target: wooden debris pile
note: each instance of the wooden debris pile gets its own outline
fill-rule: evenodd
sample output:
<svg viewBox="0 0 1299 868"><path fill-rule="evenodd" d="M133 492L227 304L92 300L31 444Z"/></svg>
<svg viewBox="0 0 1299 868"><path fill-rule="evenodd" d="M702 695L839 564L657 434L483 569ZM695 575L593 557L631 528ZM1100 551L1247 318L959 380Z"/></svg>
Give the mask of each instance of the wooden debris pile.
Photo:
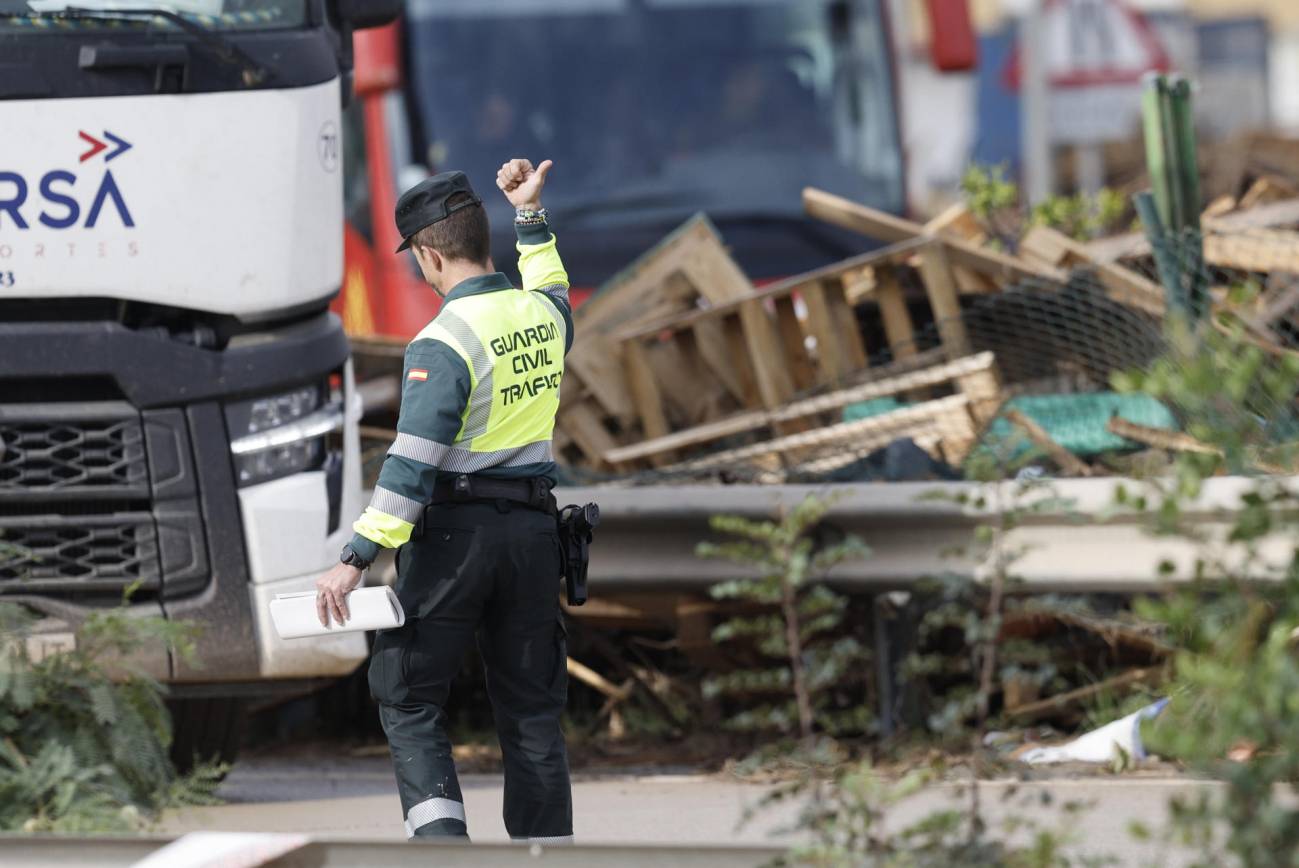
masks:
<svg viewBox="0 0 1299 868"><path fill-rule="evenodd" d="M845 466L899 438L909 438L936 459L959 466L1019 384L1008 380L1004 352L1030 354L1011 337L995 347L973 338L968 327L970 307L1011 291L1059 298L1080 281L1107 305L1142 320L1158 341L1166 291L1156 280L1149 244L1139 234L1083 243L1045 225L1030 228L1011 254L1000 248L964 206L957 205L923 225L817 190L803 193L806 213L885 245L877 250L763 287L755 287L731 259L713 226L702 216L694 218L616 277L575 314L581 338L569 359L557 432L559 454L569 467L615 475L644 474L647 479L717 476L773 482ZM1263 176L1239 199L1215 201L1205 213L1205 259L1223 283L1214 296L1225 304L1228 283L1255 279L1267 286L1254 307L1240 313L1260 343L1279 353L1286 328L1299 335L1299 243L1299 199L1287 198L1294 184ZM1006 417L1066 475L1090 475L1092 466L1070 454L1021 412ZM1112 432L1136 444L1167 446L1170 441L1128 425ZM845 421L844 408L868 402L879 406L863 417ZM1097 334L1092 353L1104 357L1108 335ZM1106 376L1091 376L1092 388L1106 389ZM1114 359L1115 370L1132 361Z"/></svg>
<svg viewBox="0 0 1299 868"><path fill-rule="evenodd" d="M1047 226L1032 226L1019 238L1004 238L958 204L926 223L902 219L819 190L807 189L802 200L807 215L860 234L879 249L759 288L741 271L706 216L692 218L606 284L574 313L579 339L568 359L555 435L556 454L580 478L630 477L647 481L717 477L776 482L835 473L895 440L908 438L938 461L960 466L999 416L1065 475L1090 475L1095 455L1073 455L1034 420L1003 403L1016 395L1107 390L1110 372L1144 365L1159 351L1166 296L1145 237L1137 232L1083 243ZM1293 351L1299 325L1299 157L1265 141L1249 152L1252 161L1234 164L1234 181L1203 210L1204 257L1214 277L1214 301L1246 325L1250 338L1276 356ZM362 430L378 459L392 434L403 342L354 338L357 376L372 426ZM1116 418L1108 431L1128 444L1164 451L1200 447L1175 432L1142 430L1135 419ZM1058 321L1078 311L1066 303L1082 296L1105 303L1110 320L1043 336L1033 321ZM1260 289L1245 306L1231 290L1247 282ZM1116 353L1125 343L1145 343L1140 352ZM1041 307L1029 312L1024 298Z"/></svg>
<svg viewBox="0 0 1299 868"><path fill-rule="evenodd" d="M691 476L744 464L773 471L795 462L829 470L901 437L910 437L943 460L959 464L1002 399L993 357L972 352L961 321L961 294L995 292L1004 282L1059 281L1063 273L1052 265L1023 261L934 226L906 221L817 190L807 190L804 202L810 214L888 243L883 249L756 289L731 258L707 218L695 217L609 283L575 314L581 338L568 360L557 438L561 455L572 466L617 473L653 468ZM909 405L846 423L841 413L848 404L905 396ZM867 346L862 318L866 305L876 319L885 346ZM923 347L917 339L917 321L938 323L937 346ZM890 350L890 362L872 367L867 360L882 349Z"/></svg>

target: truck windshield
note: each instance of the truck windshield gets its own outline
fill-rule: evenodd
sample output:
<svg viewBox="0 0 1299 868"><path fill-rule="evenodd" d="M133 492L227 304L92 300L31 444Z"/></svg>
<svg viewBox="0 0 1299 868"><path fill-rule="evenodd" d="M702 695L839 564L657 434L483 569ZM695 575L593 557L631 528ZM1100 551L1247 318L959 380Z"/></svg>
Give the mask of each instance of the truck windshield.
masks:
<svg viewBox="0 0 1299 868"><path fill-rule="evenodd" d="M306 22L307 0L149 0L0 0L0 29L20 28L29 33L66 33L68 27L95 28L104 27L103 19L85 18L67 18L60 27L48 26L48 20L70 10L74 15L77 10L95 13L110 13L121 10L160 9L193 18L209 30L258 30L301 26ZM131 27L154 26L167 27L174 26L162 19L148 17L116 20L114 26Z"/></svg>
<svg viewBox="0 0 1299 868"><path fill-rule="evenodd" d="M609 228L651 220L661 224L704 209L716 220L801 219L800 188L813 184L893 211L902 208L902 161L898 141L887 39L879 0L526 0L412 0L409 5L410 79L429 164L436 169L464 169L480 190L492 187L497 166L510 155L555 159L556 181L546 203L570 226L586 224Z"/></svg>

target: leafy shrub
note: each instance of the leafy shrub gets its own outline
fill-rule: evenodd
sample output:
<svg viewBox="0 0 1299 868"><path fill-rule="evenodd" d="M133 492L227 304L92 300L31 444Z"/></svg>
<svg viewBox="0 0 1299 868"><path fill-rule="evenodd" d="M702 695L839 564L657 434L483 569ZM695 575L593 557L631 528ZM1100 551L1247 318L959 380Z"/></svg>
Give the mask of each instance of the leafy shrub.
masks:
<svg viewBox="0 0 1299 868"><path fill-rule="evenodd" d="M1288 866L1299 864L1299 811L1294 798L1299 782L1299 547L1289 542L1299 530L1299 495L1287 477L1268 474L1294 467L1296 435L1293 404L1299 387L1299 359L1289 353L1278 355L1264 351L1235 323L1205 323L1197 330L1175 321L1170 329L1169 352L1149 369L1119 377L1116 387L1143 390L1173 404L1187 419L1186 430L1211 449L1177 454L1171 475L1135 490L1119 489L1118 506L1147 513L1153 531L1193 544L1192 581L1142 603L1139 613L1167 625L1169 636L1179 644L1168 708L1148 726L1144 738L1155 753L1182 761L1192 772L1221 782L1223 787L1171 800L1168 835L1202 850L1197 865ZM1215 505L1227 526L1225 532L1208 532L1188 515L1204 511L1196 502L1210 477L1223 473L1257 474L1232 503ZM1165 575L1175 571L1172 563L1160 566Z"/></svg>
<svg viewBox="0 0 1299 868"><path fill-rule="evenodd" d="M851 673L859 672L866 651L852 635L839 635L848 601L823 583L831 569L840 562L868 555L868 548L852 535L818 548L812 532L827 513L833 501L809 497L775 521L754 522L734 515L713 517L713 530L738 538L732 542L700 544L696 553L701 557L726 559L752 568L756 577L719 583L711 589L712 597L753 603L758 612L730 618L715 629L712 636L717 643L752 642L761 657L775 662L714 676L704 682L705 697L765 695L771 700L736 714L727 722L734 729L794 731L808 741L817 729L833 733L844 730L863 731L870 723L869 709L860 706L846 713L832 707L830 692Z"/></svg>
<svg viewBox="0 0 1299 868"><path fill-rule="evenodd" d="M92 613L75 632L75 648L37 656L28 647L35 619L21 606L0 602L0 831L81 833L135 830L150 823L166 808L212 802L214 789L224 769L210 765L197 767L188 777L179 775L170 762L171 722L164 704L165 687L130 660L142 648L164 646L186 660L194 659L193 627L156 616L133 616L125 605Z"/></svg>

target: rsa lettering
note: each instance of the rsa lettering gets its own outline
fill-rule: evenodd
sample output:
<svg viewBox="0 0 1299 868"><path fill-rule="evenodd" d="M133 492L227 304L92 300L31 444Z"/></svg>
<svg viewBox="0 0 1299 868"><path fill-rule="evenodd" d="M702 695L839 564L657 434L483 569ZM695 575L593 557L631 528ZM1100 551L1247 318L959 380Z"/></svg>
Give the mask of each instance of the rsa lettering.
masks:
<svg viewBox="0 0 1299 868"><path fill-rule="evenodd" d="M31 219L50 229L66 229L76 227L83 214L81 202L73 195L78 179L74 173L64 170L52 170L41 177L37 186L38 198L34 195L25 177L15 172L0 171L0 226L4 226L6 216L19 230L29 229ZM84 212L83 228L94 228L107 207L115 209L124 226L130 228L134 227L133 219L118 185L111 171L106 171ZM33 216L32 211L36 208L41 209Z"/></svg>

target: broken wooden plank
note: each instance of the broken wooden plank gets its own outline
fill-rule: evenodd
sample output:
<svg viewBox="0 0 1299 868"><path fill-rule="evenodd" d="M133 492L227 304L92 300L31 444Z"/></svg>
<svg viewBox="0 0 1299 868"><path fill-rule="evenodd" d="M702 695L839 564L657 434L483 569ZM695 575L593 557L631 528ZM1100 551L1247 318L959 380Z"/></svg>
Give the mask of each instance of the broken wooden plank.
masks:
<svg viewBox="0 0 1299 868"><path fill-rule="evenodd" d="M967 396L959 395L967 400L964 406L952 406L934 416L930 428L939 435L937 445L945 461L954 467L960 467L978 439L978 431Z"/></svg>
<svg viewBox="0 0 1299 868"><path fill-rule="evenodd" d="M673 293L666 296L657 291L675 274L683 270L682 264L704 247L725 252L720 235L706 216L699 214L688 220L607 281L583 304L574 311L575 324L585 335L594 332L610 332L637 323L661 318L667 314L658 308L666 301L679 308L693 307L693 299ZM728 287L694 286L695 290L708 297L712 292L725 293Z"/></svg>
<svg viewBox="0 0 1299 868"><path fill-rule="evenodd" d="M1239 205L1240 210L1250 210L1259 206L1293 198L1299 194L1299 187L1287 179L1276 175L1265 175L1255 180L1247 192L1241 197Z"/></svg>
<svg viewBox="0 0 1299 868"><path fill-rule="evenodd" d="M710 455L672 465L667 469L673 471L700 471L739 463L764 456L834 445L850 441L858 448L873 445L883 446L895 439L919 433L936 433L941 437L943 432L936 430L936 421L945 418L953 409L968 412L968 399L963 395L954 395L857 421L840 423Z"/></svg>
<svg viewBox="0 0 1299 868"><path fill-rule="evenodd" d="M991 363L985 367L973 368L957 375L954 379L958 390L969 398L971 415L980 426L987 426L995 418L1005 400L1005 396L995 366Z"/></svg>
<svg viewBox="0 0 1299 868"><path fill-rule="evenodd" d="M882 241L898 243L929 237L923 225L903 219L815 188L805 188L803 195L804 210L810 216ZM1002 252L958 238L944 238L944 243L948 248L952 265L965 267L1005 282L1019 281L1062 280L1062 275L1053 269L1035 266Z"/></svg>
<svg viewBox="0 0 1299 868"><path fill-rule="evenodd" d="M701 214L683 224L600 287L590 299L574 311L575 329L583 335L566 358L566 369L577 372L605 412L624 423L633 422L635 413L623 374L624 365L616 342L609 339L611 332L642 325L696 309L699 297L717 303L749 295L753 290L727 252L714 226Z"/></svg>
<svg viewBox="0 0 1299 868"><path fill-rule="evenodd" d="M839 325L835 319L835 312L829 300L832 290L827 289L825 282L819 281L802 288L800 294L807 311L807 330L816 343L816 360L820 384L840 385L850 372L860 366L854 364L842 340Z"/></svg>
<svg viewBox="0 0 1299 868"><path fill-rule="evenodd" d="M895 267L876 269L876 285L874 297L879 308L885 334L893 358L900 359L915 355L917 350L913 323Z"/></svg>
<svg viewBox="0 0 1299 868"><path fill-rule="evenodd" d="M856 316L853 305L849 300L849 288L844 278L832 279L826 283L826 300L833 320L837 327L841 351L847 360L850 370L857 370L867 367L868 361L865 343Z"/></svg>
<svg viewBox="0 0 1299 868"><path fill-rule="evenodd" d="M630 341L623 344L623 358L632 398L637 410L642 430L647 437L655 438L664 436L671 431L664 411L662 395L646 356L646 349L643 341Z"/></svg>
<svg viewBox="0 0 1299 868"><path fill-rule="evenodd" d="M1126 691L1141 685L1153 686L1163 682L1166 670L1162 667L1150 667L1133 670L1111 678L1048 698L1005 710L1009 716L1018 720L1038 720L1070 711L1106 693L1118 691Z"/></svg>
<svg viewBox="0 0 1299 868"><path fill-rule="evenodd" d="M753 292L750 297L730 301L648 322L643 325L618 331L614 335L619 339L627 339L664 331L677 331L692 327L700 320L736 312L748 299L765 300L801 291L804 287L826 280L831 280L873 265L902 263L915 251L930 242L923 238L916 238L776 282Z"/></svg>
<svg viewBox="0 0 1299 868"><path fill-rule="evenodd" d="M1065 265L1071 254L1078 254L1077 242L1057 230L1042 226L1032 228L1020 241L1018 251L1021 257L1055 267Z"/></svg>
<svg viewBox="0 0 1299 868"><path fill-rule="evenodd" d="M1121 437L1141 444L1171 451L1189 452L1203 454L1222 455L1222 450L1182 432L1136 424L1117 415L1110 418L1107 424L1107 430Z"/></svg>
<svg viewBox="0 0 1299 868"><path fill-rule="evenodd" d="M781 296L774 299L776 320L785 358L795 389L800 391L813 387L817 382L817 374L816 367L809 355L802 323L799 320L793 296Z"/></svg>
<svg viewBox="0 0 1299 868"><path fill-rule="evenodd" d="M998 637L999 642L1014 640L1037 641L1070 629L1084 632L1095 636L1116 653L1127 654L1135 653L1145 655L1153 660L1165 659L1176 653L1176 649L1160 638L1161 633L1151 625L1121 621L1098 615L1088 615L1054 607L1033 605L1027 608L1009 611L1004 614Z"/></svg>
<svg viewBox="0 0 1299 868"><path fill-rule="evenodd" d="M929 235L922 224L896 216L821 190L809 187L803 190L804 211L810 216L838 225L874 239L888 243L902 242Z"/></svg>
<svg viewBox="0 0 1299 868"><path fill-rule="evenodd" d="M955 359L968 353L969 341L950 264L945 246L939 242L928 246L920 253L920 272L942 345L950 358Z"/></svg>
<svg viewBox="0 0 1299 868"><path fill-rule="evenodd" d="M706 367L719 381L731 396L743 406L751 389L745 374L737 364L736 357L731 351L726 334L725 323L717 318L700 319L690 328L676 333L678 340L690 340L695 346Z"/></svg>
<svg viewBox="0 0 1299 868"><path fill-rule="evenodd" d="M606 335L598 333L584 334L581 340L575 342L573 351L568 354L565 360L565 377L575 375L594 400L600 405L604 412L624 423L631 423L635 418L635 411L626 380L621 346Z"/></svg>
<svg viewBox="0 0 1299 868"><path fill-rule="evenodd" d="M1204 237L1204 251L1205 261L1214 266L1254 272L1279 272L1299 274L1299 232L1276 229L1253 229L1247 231L1227 234L1214 231Z"/></svg>
<svg viewBox="0 0 1299 868"><path fill-rule="evenodd" d="M566 669L570 676L585 684L608 698L618 702L625 701L631 694L631 684L615 685L594 670L571 657L567 657Z"/></svg>
<svg viewBox="0 0 1299 868"><path fill-rule="evenodd" d="M673 340L653 341L646 344L649 366L660 389L669 424L672 428L687 428L720 418L734 409L733 402L723 383L711 374L707 364L700 354L692 332L684 332L675 336ZM683 388L681 384L693 384L691 388Z"/></svg>
<svg viewBox="0 0 1299 868"><path fill-rule="evenodd" d="M955 202L925 223L922 228L925 234L934 235L942 235L982 244L986 239L986 233L978 218L971 211L965 202Z"/></svg>
<svg viewBox="0 0 1299 868"><path fill-rule="evenodd" d="M1229 194L1223 194L1214 200L1205 208L1201 214L1201 220L1211 220L1228 214L1237 209L1237 201L1235 197Z"/></svg>
<svg viewBox="0 0 1299 868"><path fill-rule="evenodd" d="M1247 233L1252 230L1273 228L1299 224L1299 199L1290 199L1254 208L1248 211L1239 211L1204 221L1205 233L1220 235ZM1090 259L1099 262L1112 262L1122 259L1150 256L1151 250L1148 240L1141 231L1094 241L1086 245Z"/></svg>
<svg viewBox="0 0 1299 868"><path fill-rule="evenodd" d="M721 326L725 345L736 367L741 379L742 396L740 402L744 407L757 407L762 405L755 372L753 368L747 346L744 330L738 316L733 314L721 317Z"/></svg>
<svg viewBox="0 0 1299 868"><path fill-rule="evenodd" d="M1032 443L1044 451L1059 468L1069 476L1091 477L1093 471L1091 467L1058 443L1039 424L1017 409L1011 409L1004 414L1007 420L1022 430Z"/></svg>
<svg viewBox="0 0 1299 868"><path fill-rule="evenodd" d="M1112 416L1106 426L1110 432L1129 440L1164 450L1224 456L1223 450L1186 433L1136 424L1117 416ZM1265 473L1280 475L1291 475L1295 469L1256 460L1252 466Z"/></svg>
<svg viewBox="0 0 1299 868"><path fill-rule="evenodd" d="M789 372L784 363L780 340L774 323L760 300L750 299L740 306L740 322L762 405L768 408L774 408L786 402L795 391Z"/></svg>
<svg viewBox="0 0 1299 868"><path fill-rule="evenodd" d="M1275 228L1299 224L1299 197L1256 207L1247 211L1239 211L1214 220L1206 227L1218 232L1241 232L1253 229Z"/></svg>
<svg viewBox="0 0 1299 868"><path fill-rule="evenodd" d="M1093 269L1098 282L1103 286L1109 298L1161 318L1166 306L1164 288L1155 282L1122 265L1097 259L1091 247L1049 227L1039 226L1030 231L1021 242L1020 249L1025 255L1060 267Z"/></svg>
<svg viewBox="0 0 1299 868"><path fill-rule="evenodd" d="M586 458L596 466L602 466L606 463L603 456L619 446L605 426L598 412L590 401L582 401L562 410L558 416L557 422L572 439Z"/></svg>
<svg viewBox="0 0 1299 868"><path fill-rule="evenodd" d="M849 404L895 395L937 385L991 370L994 366L994 354L985 352L959 360L883 378L853 387L796 401L773 411L762 410L743 413L654 440L614 448L602 457L611 464L634 461L667 451L687 448L742 433L772 426L780 422L809 417L841 409Z"/></svg>

